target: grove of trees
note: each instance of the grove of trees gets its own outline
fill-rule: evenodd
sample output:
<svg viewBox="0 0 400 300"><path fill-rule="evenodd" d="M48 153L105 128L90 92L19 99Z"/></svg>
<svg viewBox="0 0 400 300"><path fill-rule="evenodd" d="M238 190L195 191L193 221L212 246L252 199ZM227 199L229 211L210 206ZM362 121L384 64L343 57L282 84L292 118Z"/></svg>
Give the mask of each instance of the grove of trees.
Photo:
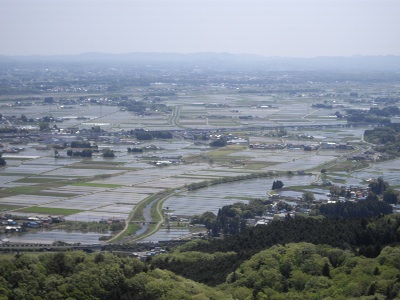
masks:
<svg viewBox="0 0 400 300"><path fill-rule="evenodd" d="M6 160L2 157L2 153L0 153L0 166L5 166L6 164Z"/></svg>
<svg viewBox="0 0 400 300"><path fill-rule="evenodd" d="M370 130L365 130L364 135L365 140L376 145L374 149L380 152L390 155L396 156L400 155L400 124L395 123L391 124L388 124L384 126L375 127L374 129Z"/></svg>
<svg viewBox="0 0 400 300"><path fill-rule="evenodd" d="M67 151L67 155L70 156L88 157L92 157L93 151L90 149L84 149L81 151L74 151L70 149L68 150Z"/></svg>
<svg viewBox="0 0 400 300"><path fill-rule="evenodd" d="M105 158L110 158L115 157L115 155L114 151L108 148L107 148L103 150L102 156Z"/></svg>
<svg viewBox="0 0 400 300"><path fill-rule="evenodd" d="M274 179L272 186L272 188L270 189L274 190L278 189L282 189L284 185L282 181L278 180L275 181Z"/></svg>

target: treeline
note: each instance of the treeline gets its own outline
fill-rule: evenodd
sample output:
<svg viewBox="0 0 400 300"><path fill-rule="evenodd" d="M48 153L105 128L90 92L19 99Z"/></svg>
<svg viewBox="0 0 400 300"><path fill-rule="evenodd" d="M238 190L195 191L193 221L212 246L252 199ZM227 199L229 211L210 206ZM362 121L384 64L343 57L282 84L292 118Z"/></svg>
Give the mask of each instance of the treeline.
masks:
<svg viewBox="0 0 400 300"><path fill-rule="evenodd" d="M267 225L260 225L252 228L248 228L235 236L227 236L220 240L213 240L187 244L180 252L203 252L212 254L220 252L224 253L235 252L234 256L227 257L233 266L223 271L214 269L215 265L211 260L208 266L204 266L207 262L198 261L193 265L188 265L178 270L172 261L169 265L163 260L162 267L173 271L178 274L182 274L191 279L209 283L207 278L212 275L216 284L224 282L226 275L233 271L235 267L257 253L272 246L279 244L284 245L290 243L306 242L316 244L324 244L350 251L356 255L363 255L371 258L376 257L385 245L397 245L400 241L400 217L391 215L370 219L353 219L341 220L334 218L315 219L298 217L294 218L288 217L283 220L276 220ZM199 274L194 271L197 264L203 264L203 268L210 268L210 273ZM191 271L193 277L188 275ZM220 274L217 279L215 274Z"/></svg>
<svg viewBox="0 0 400 300"><path fill-rule="evenodd" d="M399 217L393 215L380 218L342 221L331 219L320 220L308 219L289 219L247 230L236 237L230 237L217 241L194 240L177 248L174 252L156 256L144 263L137 258L123 257L110 253L89 254L77 251L22 255L18 254L0 257L0 299L18 300L69 299L120 299L124 300L193 299L329 299L397 299L400 295L400 247L398 243ZM341 245L336 248L330 244Z"/></svg>
<svg viewBox="0 0 400 300"><path fill-rule="evenodd" d="M129 153L143 153L144 150L142 148L138 148L132 147L134 148L128 147L127 150Z"/></svg>
<svg viewBox="0 0 400 300"><path fill-rule="evenodd" d="M147 114L149 109L149 111L155 111L160 112L158 111L168 112L172 110L171 108L166 105L161 103L157 103L157 100L149 101L140 101L130 100L126 100L118 103L118 105L124 107L126 110L134 112L138 114Z"/></svg>
<svg viewBox="0 0 400 300"><path fill-rule="evenodd" d="M176 251L175 253L164 255L154 257L150 262L152 266L162 269L166 269L179 275L192 280L206 284L210 286L215 286L224 282L228 274L233 271L238 267L242 261L239 259L237 253L231 252L224 252L206 253L199 251L182 252Z"/></svg>
<svg viewBox="0 0 400 300"><path fill-rule="evenodd" d="M278 180L274 181L273 180L272 188L270 189L274 190L278 189L282 189L284 185L282 181Z"/></svg>
<svg viewBox="0 0 400 300"><path fill-rule="evenodd" d="M0 166L6 166L6 164L7 164L5 159L2 157L2 153L0 151Z"/></svg>
<svg viewBox="0 0 400 300"><path fill-rule="evenodd" d="M94 152L90 149L84 149L81 151L74 151L70 149L66 151L68 156L83 157L92 157L93 153Z"/></svg>
<svg viewBox="0 0 400 300"><path fill-rule="evenodd" d="M351 202L349 201L333 203L324 204L320 205L318 209L321 214L326 217L345 219L352 218L366 218L373 217L381 215L392 214L393 210L392 206L387 202L371 200L365 200L367 201Z"/></svg>
<svg viewBox="0 0 400 300"><path fill-rule="evenodd" d="M267 172L265 173L254 173L245 175L241 175L232 177L223 177L211 180L203 181L204 182L192 183L185 186L189 190L195 190L218 184L233 182L243 180L252 179L257 178L270 177L274 175L272 172Z"/></svg>
<svg viewBox="0 0 400 300"><path fill-rule="evenodd" d="M5 134L22 133L29 133L29 130L21 128L9 127L1 127L0 130L0 134Z"/></svg>
<svg viewBox="0 0 400 300"><path fill-rule="evenodd" d="M299 244L276 245L253 256L229 274L225 283L219 287L227 293L232 295L234 299L366 299L398 299L400 291L399 276L399 247L386 247L377 258L371 259L355 255L349 251L339 249L324 245L315 245L307 243L297 243Z"/></svg>
<svg viewBox="0 0 400 300"><path fill-rule="evenodd" d="M169 131L149 131L141 129L130 130L129 134L135 137L139 140L143 140L162 139L172 139L173 137L172 133Z"/></svg>
<svg viewBox="0 0 400 300"><path fill-rule="evenodd" d="M222 138L214 140L208 144L211 146L214 147L223 147L227 145L227 140L225 138Z"/></svg>
<svg viewBox="0 0 400 300"><path fill-rule="evenodd" d="M266 211L265 205L273 203L268 200L263 201L259 199L255 200L250 200L248 204L238 202L231 205L227 205L219 209L217 216L216 214L210 212L206 212L199 216L195 216L192 222L204 224L206 227L214 237L222 235L235 235L246 229L247 226L246 219L253 219L257 216L262 216Z"/></svg>
<svg viewBox="0 0 400 300"><path fill-rule="evenodd" d="M380 124L387 124L391 123L390 118L399 114L400 110L397 106L388 106L381 109L376 107L371 107L369 111L364 111L356 109L347 109L347 118L348 122L353 123L357 123Z"/></svg>
<svg viewBox="0 0 400 300"><path fill-rule="evenodd" d="M221 292L206 286L177 276L171 272L159 270L147 265L136 258L119 257L110 253L87 254L79 251L72 252L60 252L52 254L30 255L16 255L12 258L4 257L0 259L0 298L12 300L22 299L27 300L56 299L95 299L114 300L120 299L131 300L188 299L232 299Z"/></svg>
<svg viewBox="0 0 400 300"><path fill-rule="evenodd" d="M92 146L90 142L86 141L72 141L70 145L72 149L73 148L92 148ZM97 148L97 146L93 147L96 148Z"/></svg>
<svg viewBox="0 0 400 300"><path fill-rule="evenodd" d="M313 109L314 108L318 108L331 109L333 108L333 105L332 104L320 103L315 103L317 104L312 104Z"/></svg>
<svg viewBox="0 0 400 300"><path fill-rule="evenodd" d="M385 126L381 127L376 127L371 130L365 130L364 135L365 140L371 143L376 144L375 149L380 152L385 153L396 156L400 155L400 124L395 123L393 124L389 124Z"/></svg>
<svg viewBox="0 0 400 300"><path fill-rule="evenodd" d="M100 150L84 149L82 151L69 149L68 151L67 149L67 156L79 157L83 157L90 158L93 156L93 152L94 152L98 153L99 151ZM101 151L102 152L102 156L106 158L110 158L115 157L115 154L113 150L108 148L106 148Z"/></svg>
<svg viewBox="0 0 400 300"><path fill-rule="evenodd" d="M146 103L142 101L122 101L118 104L121 106L125 107L128 111L132 111L137 113L142 114L145 112L146 108Z"/></svg>

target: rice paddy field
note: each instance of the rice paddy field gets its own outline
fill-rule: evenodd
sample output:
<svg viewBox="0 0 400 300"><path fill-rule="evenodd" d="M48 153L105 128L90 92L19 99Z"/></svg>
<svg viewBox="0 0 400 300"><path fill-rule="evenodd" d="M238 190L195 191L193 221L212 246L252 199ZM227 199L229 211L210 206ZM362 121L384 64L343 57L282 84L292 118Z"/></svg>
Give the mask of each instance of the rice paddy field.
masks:
<svg viewBox="0 0 400 300"><path fill-rule="evenodd" d="M126 219L138 204L150 196L164 191L175 190L174 194L162 204L176 215L189 216L209 211L216 213L222 206L238 202L247 202L251 199L265 198L274 180L282 180L286 186L307 186L318 178L321 169L336 164L338 160L345 161L360 149L364 127L347 127L345 122L334 117L335 110L317 109L310 106L320 100L313 98L277 97L273 95L233 94L219 90L216 94L195 95L189 98L184 94L165 100L165 104L175 108L172 113L159 112L146 116L140 116L109 105L73 105L62 107L58 105L2 106L1 113L5 116L25 114L29 117L37 118L50 115L64 120L56 125L62 129L74 127L80 130L98 126L105 130L117 132L108 142L98 143L99 148L111 148L116 154L115 158L106 159L98 155L86 159L66 156L66 150L60 150L61 158L54 158L54 150L36 150L45 143L34 143L19 145L25 149L17 153L3 153L8 165L0 170L0 208L12 214L30 216L54 214L64 216L66 220L88 222L111 218ZM132 145L119 142L125 132L137 128L152 130L170 130L189 131L193 129L223 130L252 143L280 144L284 143L305 144L328 142L348 142L355 146L355 150L333 150L323 149L312 151L282 149L278 150L252 149L247 145L229 145L221 149L213 148L208 145L209 141L201 142L180 137L170 140L154 140L140 143L139 147L153 146L156 150L151 150L138 154L128 153L126 148ZM330 180L352 185L384 174L384 179L398 189L400 160L373 164L369 168L358 171L338 171L329 175ZM218 178L233 177L269 171L277 176L217 185L191 192L184 190L188 185ZM153 161L164 160L173 156L182 156L181 163L157 167ZM287 136L276 136L266 126L287 126ZM176 231L158 231L157 236L148 239L174 236ZM288 172L296 174L303 171L312 175L285 177ZM54 134L51 138L63 139L62 135ZM323 127L337 124L337 128ZM12 146L5 142L5 148ZM69 141L77 137L69 136ZM312 136L307 140L304 136Z"/></svg>

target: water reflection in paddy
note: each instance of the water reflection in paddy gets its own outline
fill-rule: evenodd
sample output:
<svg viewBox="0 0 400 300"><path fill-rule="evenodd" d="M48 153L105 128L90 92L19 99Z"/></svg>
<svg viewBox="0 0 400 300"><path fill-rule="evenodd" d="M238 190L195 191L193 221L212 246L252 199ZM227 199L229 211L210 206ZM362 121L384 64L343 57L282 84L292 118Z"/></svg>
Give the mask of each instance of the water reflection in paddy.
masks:
<svg viewBox="0 0 400 300"><path fill-rule="evenodd" d="M141 240L141 242L155 242L164 241L175 240L183 237L191 233L188 229L169 229L163 228L165 229L160 229L159 231L152 235L145 238L146 239Z"/></svg>
<svg viewBox="0 0 400 300"><path fill-rule="evenodd" d="M314 176L304 175L306 176L298 176L271 178L260 178L223 184L211 186L210 187L193 191L184 192L174 196L165 201L162 207L167 208L175 214L189 216L197 214L201 214L207 211L210 211L217 214L219 209L226 205L229 205L238 202L248 203L249 199L262 199L267 197L267 193L271 188L274 180L280 180L284 183L285 187L301 185L307 185L314 180Z"/></svg>

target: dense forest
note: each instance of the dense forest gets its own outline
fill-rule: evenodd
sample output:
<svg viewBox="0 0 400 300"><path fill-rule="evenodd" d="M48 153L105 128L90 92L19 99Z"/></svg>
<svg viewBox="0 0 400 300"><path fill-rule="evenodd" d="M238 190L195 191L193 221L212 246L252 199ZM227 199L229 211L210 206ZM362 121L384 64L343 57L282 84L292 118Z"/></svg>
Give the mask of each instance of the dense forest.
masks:
<svg viewBox="0 0 400 300"><path fill-rule="evenodd" d="M229 297L225 297L223 293L201 284L177 276L170 272L152 268L136 258L122 258L110 253L87 254L83 252L63 252L36 255L32 254L16 255L11 258L2 258L0 265L0 299L20 299L26 300L33 299L37 300L42 299L133 299L143 300L176 299L230 299Z"/></svg>
<svg viewBox="0 0 400 300"><path fill-rule="evenodd" d="M257 253L230 272L222 284L212 287L184 278L166 270L162 270L135 258L119 257L111 253L88 254L80 251L53 253L15 255L1 258L0 269L0 299L112 299L164 300L177 299L327 299L397 299L400 291L400 247L385 247L377 257L371 258L355 255L352 251L336 248L326 245L316 245L309 243L291 243L284 245L276 245ZM171 261L191 265L191 256L178 253L170 257ZM196 255L207 261L207 255L200 253ZM205 268L197 270L201 273Z"/></svg>
<svg viewBox="0 0 400 300"><path fill-rule="evenodd" d="M389 215L366 219L341 220L334 218L326 218L319 220L311 218L289 218L266 225L247 229L237 235L218 240L195 240L179 246L167 254L156 256L143 262L136 258L118 256L110 252L103 252L90 254L79 251L33 254L6 254L0 258L0 299L178 299L352 299L394 299L400 296L400 228L400 216Z"/></svg>
<svg viewBox="0 0 400 300"><path fill-rule="evenodd" d="M319 219L298 217L294 218L288 217L284 220L274 221L267 225L262 225L247 229L234 236L229 236L218 240L191 242L179 249L180 260L175 260L168 256L155 257L152 262L157 267L164 268L191 279L211 285L219 284L225 281L226 276L246 260L260 251L278 244L284 245L290 243L306 242L316 244L324 244L350 251L356 255L361 255L371 258L376 257L385 245L397 245L400 240L400 218L393 215L389 215L370 219L349 219L345 220L334 218L327 218ZM191 263L187 264L182 258L189 256ZM193 253L201 253L198 260L194 259ZM210 254L207 259L203 258L204 253ZM204 269L209 272L197 272Z"/></svg>

